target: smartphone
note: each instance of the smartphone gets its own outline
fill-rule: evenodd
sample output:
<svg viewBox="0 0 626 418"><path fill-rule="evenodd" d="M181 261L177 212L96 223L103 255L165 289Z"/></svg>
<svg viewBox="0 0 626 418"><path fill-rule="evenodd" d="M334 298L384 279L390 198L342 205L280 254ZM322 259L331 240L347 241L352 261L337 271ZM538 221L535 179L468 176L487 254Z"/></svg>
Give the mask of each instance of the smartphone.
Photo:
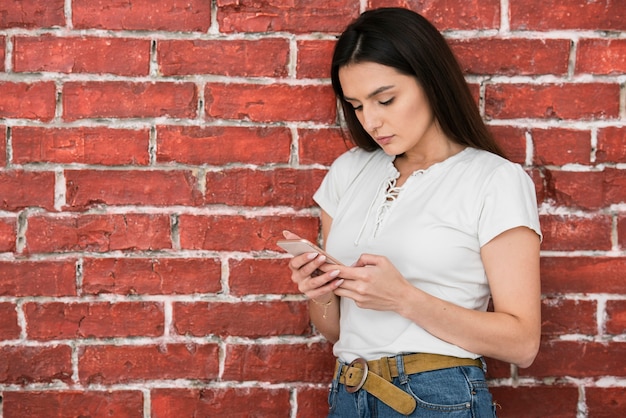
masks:
<svg viewBox="0 0 626 418"><path fill-rule="evenodd" d="M295 256L300 255L304 253L316 253L321 254L325 256L328 263L333 264L341 265L343 264L328 254L322 249L311 242L305 239L288 239L286 240L279 240L276 244L285 250L289 253Z"/></svg>

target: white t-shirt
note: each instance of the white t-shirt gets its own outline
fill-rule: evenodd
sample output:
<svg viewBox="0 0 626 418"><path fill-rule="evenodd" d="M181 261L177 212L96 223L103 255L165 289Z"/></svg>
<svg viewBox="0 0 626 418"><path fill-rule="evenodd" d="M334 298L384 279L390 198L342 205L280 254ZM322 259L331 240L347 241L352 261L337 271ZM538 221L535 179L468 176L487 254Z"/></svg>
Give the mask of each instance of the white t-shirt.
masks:
<svg viewBox="0 0 626 418"><path fill-rule="evenodd" d="M333 164L313 198L333 219L325 250L346 265L351 265L364 253L386 256L412 285L434 296L469 309L485 311L490 297L488 282L480 256L480 248L502 232L520 226L529 227L541 236L534 185L521 166L486 151L469 148L425 170L417 170L397 192L397 196L390 201L388 191L399 174L393 163L394 158L379 150L370 153L356 147L340 156ZM347 363L360 356L368 360L405 353L421 352L473 358L479 356L429 334L413 322L393 312L359 308L351 299L341 298L340 339L334 346L334 354Z"/></svg>

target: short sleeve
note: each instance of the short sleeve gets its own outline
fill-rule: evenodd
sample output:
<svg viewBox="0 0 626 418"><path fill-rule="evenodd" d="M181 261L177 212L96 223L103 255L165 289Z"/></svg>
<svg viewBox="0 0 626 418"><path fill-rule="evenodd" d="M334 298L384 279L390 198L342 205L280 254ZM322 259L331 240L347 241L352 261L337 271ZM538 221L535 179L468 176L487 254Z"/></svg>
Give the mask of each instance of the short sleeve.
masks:
<svg viewBox="0 0 626 418"><path fill-rule="evenodd" d="M481 247L503 232L521 226L528 227L534 231L542 238L539 221L535 188L530 176L517 164L508 162L496 168L482 190L482 204L479 221L478 234L479 242Z"/></svg>

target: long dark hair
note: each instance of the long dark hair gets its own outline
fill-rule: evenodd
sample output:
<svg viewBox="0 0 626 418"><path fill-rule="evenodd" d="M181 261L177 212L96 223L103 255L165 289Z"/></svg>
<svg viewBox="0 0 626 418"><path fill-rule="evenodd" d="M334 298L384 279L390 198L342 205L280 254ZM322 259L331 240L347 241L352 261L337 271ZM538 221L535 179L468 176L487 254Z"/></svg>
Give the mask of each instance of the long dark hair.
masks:
<svg viewBox="0 0 626 418"><path fill-rule="evenodd" d="M460 144L489 151L504 157L504 153L495 141L481 117L456 58L441 33L427 20L416 12L401 8L381 8L365 12L347 27L336 43L331 66L331 80L334 91L341 104L346 124L353 142L359 147L369 151L379 149L378 145L364 129L356 117L353 107L345 101L338 74L341 67L358 62L373 62L394 68L401 73L415 77L424 90L435 117L445 134L452 140Z"/></svg>

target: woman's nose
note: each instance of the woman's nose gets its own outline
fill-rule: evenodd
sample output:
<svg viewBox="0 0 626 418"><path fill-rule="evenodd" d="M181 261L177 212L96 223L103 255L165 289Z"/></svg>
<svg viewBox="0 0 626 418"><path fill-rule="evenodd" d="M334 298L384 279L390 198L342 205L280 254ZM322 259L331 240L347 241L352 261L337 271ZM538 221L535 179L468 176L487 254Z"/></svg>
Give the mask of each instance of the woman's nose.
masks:
<svg viewBox="0 0 626 418"><path fill-rule="evenodd" d="M367 110L364 106L363 111L363 119L362 123L365 130L369 132L372 132L377 129L381 126L381 119L379 114L374 109L368 108Z"/></svg>

